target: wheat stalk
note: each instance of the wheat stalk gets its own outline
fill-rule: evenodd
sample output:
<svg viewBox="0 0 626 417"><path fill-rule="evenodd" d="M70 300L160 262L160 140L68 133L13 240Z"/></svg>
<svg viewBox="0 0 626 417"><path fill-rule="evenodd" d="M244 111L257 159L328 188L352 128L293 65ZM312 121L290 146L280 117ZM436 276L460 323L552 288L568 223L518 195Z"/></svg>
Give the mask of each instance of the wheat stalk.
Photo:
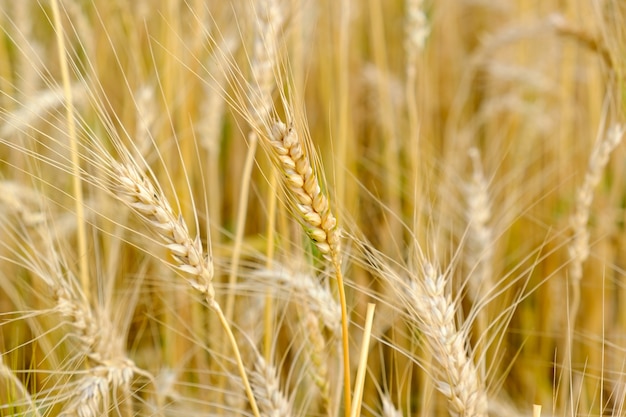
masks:
<svg viewBox="0 0 626 417"><path fill-rule="evenodd" d="M91 299L91 287L87 254L87 246L86 225L84 209L84 201L82 187L82 179L80 165L79 145L74 110L74 104L70 79L68 62L64 36L65 35L61 21L58 0L52 0L51 3L53 15L55 31L58 45L58 55L60 64L63 86L68 133L70 140L71 167L72 171L73 187L77 225L77 234L79 257L79 273L81 286L87 300Z"/></svg>

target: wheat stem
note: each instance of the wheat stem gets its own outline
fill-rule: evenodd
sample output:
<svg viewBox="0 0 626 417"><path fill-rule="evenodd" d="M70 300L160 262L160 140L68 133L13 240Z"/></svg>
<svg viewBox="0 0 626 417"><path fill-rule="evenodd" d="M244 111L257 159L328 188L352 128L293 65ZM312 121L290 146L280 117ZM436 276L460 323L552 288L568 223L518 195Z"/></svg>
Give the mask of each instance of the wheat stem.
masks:
<svg viewBox="0 0 626 417"><path fill-rule="evenodd" d="M241 376L245 391L251 406L253 413L256 417L260 417L260 413L249 381L248 379L246 370L242 360L238 346L229 324L220 307L216 302L211 303L213 311L217 314L219 320L227 336L229 342L233 350L233 352L240 376Z"/></svg>
<svg viewBox="0 0 626 417"><path fill-rule="evenodd" d="M228 281L228 292L225 304L225 315L229 322L231 321L234 313L235 296L234 287L236 283L239 264L243 242L243 236L245 229L248 204L248 196L252 172L254 165L256 150L258 141L256 133L251 132L249 136L248 150L242 173L242 182L240 187L239 202L239 207L237 213L236 233L234 243L230 271Z"/></svg>
<svg viewBox="0 0 626 417"><path fill-rule="evenodd" d="M270 173L268 192L268 206L267 219L268 219L267 230L266 269L271 270L273 262L274 252L274 245L276 221L277 198L276 194L277 186L277 177L275 167ZM268 288L265 301L264 322L264 349L265 359L269 360L271 352L271 348L273 337L273 327L274 306L273 299Z"/></svg>
<svg viewBox="0 0 626 417"><path fill-rule="evenodd" d="M87 300L91 300L91 293L89 275L89 271L87 251L86 224L83 203L82 178L81 180L78 144L71 85L67 60L64 32L59 11L58 0L51 0L56 37L58 46L58 54L63 84L68 131L68 135L70 139L72 167L73 189L76 213L79 267L79 275L82 289Z"/></svg>
<svg viewBox="0 0 626 417"><path fill-rule="evenodd" d="M375 304L369 303L367 307L366 316L364 327L364 332L359 360L359 364L355 381L354 394L354 400L352 403L352 409L350 415L352 417L360 417L363 389L367 367L367 362L369 350L369 346L375 308Z"/></svg>

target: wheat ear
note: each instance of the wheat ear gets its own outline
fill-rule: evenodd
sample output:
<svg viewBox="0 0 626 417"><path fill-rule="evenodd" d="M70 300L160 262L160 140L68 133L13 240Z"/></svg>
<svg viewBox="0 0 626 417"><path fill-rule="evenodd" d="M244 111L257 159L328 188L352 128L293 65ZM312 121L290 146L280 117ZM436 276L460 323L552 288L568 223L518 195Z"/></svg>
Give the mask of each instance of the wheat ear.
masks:
<svg viewBox="0 0 626 417"><path fill-rule="evenodd" d="M278 34L284 21L284 14L278 0L256 0L255 5L255 27L256 31L251 64L251 87L249 93L250 102L248 110L253 128L258 128L266 123L273 110L272 91L274 87L276 78L274 71L278 56Z"/></svg>
<svg viewBox="0 0 626 417"><path fill-rule="evenodd" d="M223 328L227 335L253 412L256 417L260 417L254 396L248 380L239 349L229 324L215 298L215 291L212 283L213 271L213 265L209 256L205 257L200 237L191 238L186 224L181 216L176 216L166 197L131 164L122 164L112 161L113 173L112 179L114 191L119 198L138 214L150 226L154 229L164 242L164 246L169 250L176 262L176 267L187 275L187 280L193 289L201 294L208 305L217 315Z"/></svg>
<svg viewBox="0 0 626 417"><path fill-rule="evenodd" d="M254 369L251 375L251 384L253 392L258 400L259 408L263 416L280 417L289 417L292 415L291 404L281 390L277 374L275 367L267 363L261 355L257 353L257 359L254 365Z"/></svg>
<svg viewBox="0 0 626 417"><path fill-rule="evenodd" d="M430 33L430 28L426 14L424 10L423 0L405 0L406 13L405 32L405 43L404 47L406 54L406 60L407 64L406 69L407 78L414 79L416 75L418 54L424 49L426 41Z"/></svg>
<svg viewBox="0 0 626 417"><path fill-rule="evenodd" d="M304 339L303 344L310 364L308 368L309 374L319 391L320 399L320 409L326 411L327 415L334 415L331 410L334 405L331 395L327 339L324 334L324 327L330 331L333 339L338 340L341 336L341 308L327 288L321 285L318 279L312 275L304 272L293 271L284 266L276 265L272 268L262 268L254 271L252 277L257 278L268 287L268 294L284 293L288 294L288 302L297 306L299 313L298 322L304 333Z"/></svg>
<svg viewBox="0 0 626 417"><path fill-rule="evenodd" d="M252 277L260 279L267 285L269 290L275 290L279 289L289 294L290 301L295 301L299 306L303 306L322 322L325 327L332 332L333 336L340 337L341 329L340 323L341 317L341 308L327 288L319 283L317 278L309 274L302 272L293 271L286 267L279 265L274 265L272 269L262 268L254 271Z"/></svg>
<svg viewBox="0 0 626 417"><path fill-rule="evenodd" d="M279 170L282 174L289 194L300 217L301 222L307 233L323 256L333 266L337 282L342 321L342 342L344 366L344 394L345 416L349 415L351 407L351 399L348 318L345 293L341 268L341 258L340 235L337 225L337 221L331 210L328 199L321 189L320 183L295 129L277 120L272 126L270 133L270 144L278 162Z"/></svg>
<svg viewBox="0 0 626 417"><path fill-rule="evenodd" d="M144 221L151 226L164 241L164 245L171 253L177 264L178 269L187 274L190 285L203 295L211 308L216 304L214 289L212 283L213 269L212 262L204 257L202 244L199 237L191 238L186 224L182 217L175 215L171 206L159 190L138 171L134 165L113 163L116 194L132 209L141 216Z"/></svg>
<svg viewBox="0 0 626 417"><path fill-rule="evenodd" d="M310 375L318 389L321 401L321 408L329 414L332 409L332 399L330 393L330 386L328 365L328 361L326 353L326 342L318 318L311 309L305 308L302 325L306 333L306 344L305 348L311 363L309 370Z"/></svg>
<svg viewBox="0 0 626 417"><path fill-rule="evenodd" d="M79 364L85 368L77 382L68 384L77 388L68 390L69 400L64 406L64 415L97 416L109 408L111 392L121 392L124 398L130 398L130 385L137 369L134 363L126 355L124 337L118 333L106 310L92 307L81 288L77 288L78 280L56 248L48 219L41 207L31 208L29 202L40 206L42 197L33 191L9 182L1 182L0 192L12 190L14 194L0 196L0 202L18 217L18 222L23 226L25 247L30 249L24 256L30 271L35 277L46 285L55 304L54 311L59 314L71 329L69 333L78 346L78 356L67 363ZM120 409L119 414L124 416L131 415Z"/></svg>
<svg viewBox="0 0 626 417"><path fill-rule="evenodd" d="M445 291L446 281L445 276L437 273L432 265L425 263L423 267L423 282L412 282L411 295L413 302L410 311L415 314L421 330L425 336L430 349L440 366L436 383L437 389L448 398L451 414L455 416L470 417L487 416L487 398L484 387L480 380L477 369L466 351L466 346L468 339L467 332L456 327L455 316L456 309L450 297Z"/></svg>
<svg viewBox="0 0 626 417"><path fill-rule="evenodd" d="M394 406L393 402L390 397L386 394L381 396L382 408L382 417L402 417L402 413Z"/></svg>
<svg viewBox="0 0 626 417"><path fill-rule="evenodd" d="M484 175L479 151L475 148L471 148L468 153L473 165L472 179L466 184L465 192L467 208L466 217L468 223L467 242L467 248L465 261L468 272L466 281L469 299L472 303L477 314L474 328L478 337L475 349L478 355L484 354L486 349L485 343L481 342L489 337L482 336L489 331L489 311L486 305L481 305L481 301L488 293L488 289L494 288L492 266L494 253L493 244L493 230L490 224L491 214L491 199L489 191L489 184Z"/></svg>
<svg viewBox="0 0 626 417"><path fill-rule="evenodd" d="M106 312L101 309L92 309L80 291L73 290L71 283L77 280L68 272L63 273L63 269L54 249L48 233L44 231L40 234L48 251L50 273L40 276L48 285L53 295L57 311L74 327L75 335L81 346L81 353L88 359L86 373L81 379L71 401L63 410L67 415L90 416L97 416L109 408L111 390L122 392L125 397L129 397L130 384L137 369L135 365L125 354L125 340L116 332L114 323L110 321Z"/></svg>
<svg viewBox="0 0 626 417"><path fill-rule="evenodd" d="M296 207L308 234L324 257L334 265L338 265L340 261L340 238L336 219L331 211L328 199L321 190L320 184L296 131L293 127L287 127L283 122L277 122L272 126L270 144L279 161L279 166L284 176L290 195L294 198Z"/></svg>
<svg viewBox="0 0 626 417"><path fill-rule="evenodd" d="M572 358L572 335L576 325L576 318L580 304L580 284L583 274L583 264L589 256L589 232L587 225L589 218L595 189L599 183L603 172L608 162L610 154L621 143L625 130L625 126L617 125L610 128L605 137L598 141L592 150L583 182L577 192L575 211L571 219L571 226L573 233L573 238L568 248L570 260L569 269L569 284L571 299L568 315L568 324L569 330L566 337L564 350L565 372L565 382L562 386L561 397L565 397L570 386L571 372L569 368Z"/></svg>
<svg viewBox="0 0 626 417"><path fill-rule="evenodd" d="M492 275L491 264L493 257L493 231L489 224L491 216L491 201L488 182L484 175L479 152L475 147L468 152L473 164L473 171L471 180L466 187L468 231L468 251L466 263L469 270L475 270L468 280L468 290L474 302L484 295L485 288L492 287Z"/></svg>
<svg viewBox="0 0 626 417"><path fill-rule="evenodd" d="M572 291L572 304L570 310L571 323L574 323L580 301L580 283L583 274L582 267L589 255L589 232L587 225L589 218L595 189L601 180L602 173L607 165L610 154L621 143L626 127L619 125L610 128L605 137L598 141L592 150L583 182L577 192L575 211L571 219L571 226L573 233L573 238L568 248L570 260L569 269L570 286Z"/></svg>
<svg viewBox="0 0 626 417"><path fill-rule="evenodd" d="M589 256L589 232L587 228L594 191L601 179L601 175L608 162L610 154L620 143L626 130L624 126L617 125L611 128L603 139L598 142L592 151L589 161L587 170L582 184L578 190L576 198L576 205L575 212L571 220L571 225L574 235L573 239L569 247L570 263L570 277L575 285L578 285L582 277L582 265Z"/></svg>

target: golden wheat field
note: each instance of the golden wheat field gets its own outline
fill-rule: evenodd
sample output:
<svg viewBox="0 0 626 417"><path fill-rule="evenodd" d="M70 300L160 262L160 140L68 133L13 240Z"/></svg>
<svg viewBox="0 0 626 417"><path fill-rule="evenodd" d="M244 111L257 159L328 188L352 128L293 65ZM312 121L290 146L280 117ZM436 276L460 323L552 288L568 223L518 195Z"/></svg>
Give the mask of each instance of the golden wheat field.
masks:
<svg viewBox="0 0 626 417"><path fill-rule="evenodd" d="M502 416L626 416L626 129L626 3L621 0L431 0L1 0L0 9L0 416L329 416Z"/></svg>

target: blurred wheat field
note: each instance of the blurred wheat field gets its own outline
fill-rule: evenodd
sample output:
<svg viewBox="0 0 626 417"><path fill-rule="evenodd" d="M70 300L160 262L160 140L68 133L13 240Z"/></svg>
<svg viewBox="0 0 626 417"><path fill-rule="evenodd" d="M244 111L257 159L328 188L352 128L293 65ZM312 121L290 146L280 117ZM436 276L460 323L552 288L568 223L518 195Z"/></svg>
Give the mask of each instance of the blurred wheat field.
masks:
<svg viewBox="0 0 626 417"><path fill-rule="evenodd" d="M1 416L451 416L585 416L626 414L626 189L625 108L626 4L619 0L576 1L268 0L197 1L3 0L0 4L0 411Z"/></svg>

